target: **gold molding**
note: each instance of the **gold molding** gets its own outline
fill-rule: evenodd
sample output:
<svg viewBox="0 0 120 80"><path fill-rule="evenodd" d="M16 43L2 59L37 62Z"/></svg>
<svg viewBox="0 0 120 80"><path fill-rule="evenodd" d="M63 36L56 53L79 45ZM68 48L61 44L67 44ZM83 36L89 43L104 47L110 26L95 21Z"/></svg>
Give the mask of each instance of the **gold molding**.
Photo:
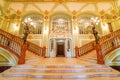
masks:
<svg viewBox="0 0 120 80"><path fill-rule="evenodd" d="M7 0L5 1L14 2L104 2L117 1L115 0Z"/></svg>

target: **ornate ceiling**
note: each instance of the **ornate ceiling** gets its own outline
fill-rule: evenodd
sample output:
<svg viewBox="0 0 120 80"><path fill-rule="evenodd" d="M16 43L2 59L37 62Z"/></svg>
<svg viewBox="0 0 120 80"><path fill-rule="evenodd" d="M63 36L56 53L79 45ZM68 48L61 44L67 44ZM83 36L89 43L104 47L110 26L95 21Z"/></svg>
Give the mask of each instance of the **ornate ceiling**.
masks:
<svg viewBox="0 0 120 80"><path fill-rule="evenodd" d="M116 1L114 0L7 0L5 1L16 2L105 2Z"/></svg>
<svg viewBox="0 0 120 80"><path fill-rule="evenodd" d="M7 7L4 8L8 9L10 9L11 13L11 14L16 12L17 11L19 12L20 11L22 15L30 13L36 12L47 15L52 16L54 14L56 14L62 12L66 13L70 15L84 15L84 13L92 13L96 15L100 14L101 15L108 13L112 14L116 14L118 9L118 7L120 4L120 0L0 0L1 1L3 1L3 5L0 1L1 6L2 5ZM10 1L11 2L6 2L6 1ZM4 4L5 2L5 6ZM2 9L4 10L6 9Z"/></svg>

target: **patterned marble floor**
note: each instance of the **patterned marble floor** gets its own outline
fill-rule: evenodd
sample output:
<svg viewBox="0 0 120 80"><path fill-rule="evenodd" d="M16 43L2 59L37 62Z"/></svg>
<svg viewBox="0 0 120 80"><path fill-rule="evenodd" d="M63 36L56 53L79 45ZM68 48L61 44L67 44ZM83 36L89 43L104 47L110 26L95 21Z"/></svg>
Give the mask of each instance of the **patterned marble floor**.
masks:
<svg viewBox="0 0 120 80"><path fill-rule="evenodd" d="M83 56L79 58L68 58L62 57L50 58L46 58L40 57L36 55L32 54L34 53L27 52L26 61L27 59L26 64L21 65L17 65L6 71L0 74L0 80L103 80L120 80L120 72L117 71L105 65L102 65L96 64L96 53L94 50L87 55Z"/></svg>

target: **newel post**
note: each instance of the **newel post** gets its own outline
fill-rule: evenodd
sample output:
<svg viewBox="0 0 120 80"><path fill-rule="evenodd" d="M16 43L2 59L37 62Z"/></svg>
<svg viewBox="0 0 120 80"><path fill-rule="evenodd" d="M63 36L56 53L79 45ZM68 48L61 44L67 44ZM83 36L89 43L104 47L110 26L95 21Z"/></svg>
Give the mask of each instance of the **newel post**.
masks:
<svg viewBox="0 0 120 80"><path fill-rule="evenodd" d="M25 62L25 54L27 49L27 45L25 44L24 43L21 47L21 53L19 59L18 64L24 64Z"/></svg>
<svg viewBox="0 0 120 80"><path fill-rule="evenodd" d="M104 60L101 49L100 44L96 44L95 48L97 53L97 63L100 64L104 64Z"/></svg>
<svg viewBox="0 0 120 80"><path fill-rule="evenodd" d="M76 57L75 55L76 58L79 57L78 53L79 55L79 50L78 46L75 46L75 53Z"/></svg>
<svg viewBox="0 0 120 80"><path fill-rule="evenodd" d="M45 57L46 52L46 48L47 47L43 46L42 51L42 56Z"/></svg>

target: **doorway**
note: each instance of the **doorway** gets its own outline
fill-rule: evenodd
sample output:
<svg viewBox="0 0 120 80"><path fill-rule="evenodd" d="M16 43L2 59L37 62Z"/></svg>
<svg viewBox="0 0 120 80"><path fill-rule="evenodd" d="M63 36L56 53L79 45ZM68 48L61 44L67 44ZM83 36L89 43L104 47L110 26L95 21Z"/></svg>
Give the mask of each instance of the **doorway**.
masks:
<svg viewBox="0 0 120 80"><path fill-rule="evenodd" d="M64 42L58 42L57 45L57 57L65 57L65 55L64 52L65 54L64 50L65 46Z"/></svg>

